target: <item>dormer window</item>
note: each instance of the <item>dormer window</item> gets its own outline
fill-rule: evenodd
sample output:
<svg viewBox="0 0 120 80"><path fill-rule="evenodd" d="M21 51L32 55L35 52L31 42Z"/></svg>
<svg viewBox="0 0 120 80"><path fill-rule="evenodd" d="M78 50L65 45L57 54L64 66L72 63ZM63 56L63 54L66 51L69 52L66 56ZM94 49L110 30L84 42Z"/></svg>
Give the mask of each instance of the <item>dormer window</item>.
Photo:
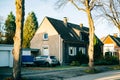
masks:
<svg viewBox="0 0 120 80"><path fill-rule="evenodd" d="M48 40L48 33L44 33L43 36L43 40Z"/></svg>

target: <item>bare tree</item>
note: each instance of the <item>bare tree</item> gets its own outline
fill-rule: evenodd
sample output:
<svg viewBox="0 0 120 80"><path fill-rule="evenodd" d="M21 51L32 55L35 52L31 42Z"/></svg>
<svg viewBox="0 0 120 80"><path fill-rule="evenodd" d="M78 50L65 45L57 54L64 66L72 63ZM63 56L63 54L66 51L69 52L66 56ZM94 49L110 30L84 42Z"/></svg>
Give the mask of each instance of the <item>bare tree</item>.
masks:
<svg viewBox="0 0 120 80"><path fill-rule="evenodd" d="M21 53L22 39L23 28L24 18L24 0L15 0L16 10L16 30L14 38L14 43L13 56L14 60L13 67L13 80L21 80Z"/></svg>
<svg viewBox="0 0 120 80"><path fill-rule="evenodd" d="M99 4L97 5L101 5L99 7L101 15L104 17L106 18L104 19L106 19L114 24L119 30L120 32L120 0L99 0Z"/></svg>
<svg viewBox="0 0 120 80"><path fill-rule="evenodd" d="M100 6L98 6L100 13L99 11L100 14L98 15L100 15L106 19L107 21L111 23L118 28L118 29L120 33L120 0L99 0L99 4L98 5ZM119 66L120 64L120 49L119 51Z"/></svg>
<svg viewBox="0 0 120 80"><path fill-rule="evenodd" d="M93 59L94 51L94 46L93 42L94 36L94 32L95 28L94 27L94 23L91 12L93 9L97 0L58 0L58 3L61 3L57 5L60 6L64 5L69 1L80 11L84 11L87 15L89 27L89 45L88 50L89 62L89 66L90 70L93 70L94 68L94 57Z"/></svg>

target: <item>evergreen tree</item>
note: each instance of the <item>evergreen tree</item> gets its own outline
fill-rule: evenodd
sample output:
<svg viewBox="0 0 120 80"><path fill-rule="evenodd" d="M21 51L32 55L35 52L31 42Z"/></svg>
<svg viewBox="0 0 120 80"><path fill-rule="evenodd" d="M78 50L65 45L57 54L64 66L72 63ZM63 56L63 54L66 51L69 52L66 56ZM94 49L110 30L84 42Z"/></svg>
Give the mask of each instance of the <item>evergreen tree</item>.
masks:
<svg viewBox="0 0 120 80"><path fill-rule="evenodd" d="M6 34L6 44L13 44L13 39L15 32L16 26L15 21L15 17L11 11L7 18L5 22Z"/></svg>
<svg viewBox="0 0 120 80"><path fill-rule="evenodd" d="M32 13L29 13L27 18L26 19L24 26L23 33L23 42L22 47L25 48L29 48L30 46L30 41L34 35L38 27L38 22L34 12L30 12Z"/></svg>

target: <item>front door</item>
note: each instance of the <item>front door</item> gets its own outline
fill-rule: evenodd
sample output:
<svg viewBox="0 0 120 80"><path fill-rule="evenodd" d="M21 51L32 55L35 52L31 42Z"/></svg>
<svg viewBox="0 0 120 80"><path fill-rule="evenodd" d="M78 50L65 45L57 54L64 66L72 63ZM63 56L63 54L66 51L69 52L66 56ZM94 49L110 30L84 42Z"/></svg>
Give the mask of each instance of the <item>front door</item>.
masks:
<svg viewBox="0 0 120 80"><path fill-rule="evenodd" d="M49 55L49 51L48 47L43 47L43 55Z"/></svg>

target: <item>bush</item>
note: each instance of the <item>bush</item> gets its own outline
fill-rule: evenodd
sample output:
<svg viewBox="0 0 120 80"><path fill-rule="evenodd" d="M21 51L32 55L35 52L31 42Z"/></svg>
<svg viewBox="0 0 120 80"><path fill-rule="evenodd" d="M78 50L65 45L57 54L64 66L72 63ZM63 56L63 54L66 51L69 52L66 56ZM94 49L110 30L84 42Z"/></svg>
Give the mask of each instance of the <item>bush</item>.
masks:
<svg viewBox="0 0 120 80"><path fill-rule="evenodd" d="M81 64L77 61L72 61L70 65L73 66L79 66Z"/></svg>
<svg viewBox="0 0 120 80"><path fill-rule="evenodd" d="M95 64L96 65L114 65L119 63L118 57L114 56L106 56L105 58L101 58L101 59L96 61Z"/></svg>
<svg viewBox="0 0 120 80"><path fill-rule="evenodd" d="M88 56L84 54L82 54L81 50L78 54L77 52L77 56L76 54L75 59L74 61L78 61L80 65L81 64L87 64L88 62Z"/></svg>
<svg viewBox="0 0 120 80"><path fill-rule="evenodd" d="M99 73L101 71L99 70L98 70L94 68L92 69L86 69L85 72L87 73L94 74L95 73Z"/></svg>

